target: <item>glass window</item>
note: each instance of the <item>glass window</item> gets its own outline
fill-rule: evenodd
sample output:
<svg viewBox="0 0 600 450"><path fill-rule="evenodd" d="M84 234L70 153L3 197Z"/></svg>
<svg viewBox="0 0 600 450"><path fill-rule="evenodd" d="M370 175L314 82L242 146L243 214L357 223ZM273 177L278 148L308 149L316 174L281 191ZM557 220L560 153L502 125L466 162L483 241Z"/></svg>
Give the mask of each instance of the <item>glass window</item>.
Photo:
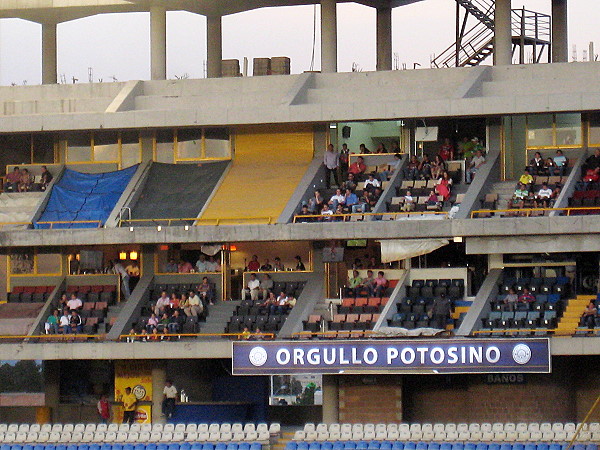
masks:
<svg viewBox="0 0 600 450"><path fill-rule="evenodd" d="M556 146L582 146L581 114L569 114L556 114L555 118L556 130Z"/></svg>
<svg viewBox="0 0 600 450"><path fill-rule="evenodd" d="M67 143L67 162L88 162L92 160L91 136L88 132L84 134L74 134L68 135L66 139Z"/></svg>
<svg viewBox="0 0 600 450"><path fill-rule="evenodd" d="M178 159L200 159L202 156L202 133L201 129L188 130L180 129L177 132L177 149Z"/></svg>
<svg viewBox="0 0 600 450"><path fill-rule="evenodd" d="M553 133L553 116L550 114L546 114L542 115L529 115L527 118L527 147L549 147L554 146Z"/></svg>
<svg viewBox="0 0 600 450"><path fill-rule="evenodd" d="M118 133L115 131L94 132L94 161L118 161Z"/></svg>
<svg viewBox="0 0 600 450"><path fill-rule="evenodd" d="M15 275L26 274L34 274L34 253L33 249L29 250L22 250L13 252L9 255L10 267L10 273Z"/></svg>
<svg viewBox="0 0 600 450"><path fill-rule="evenodd" d="M156 161L164 163L174 163L174 139L173 130L161 130L156 132Z"/></svg>
<svg viewBox="0 0 600 450"><path fill-rule="evenodd" d="M205 158L227 158L231 157L230 150L229 134L227 129L221 128L210 128L205 130Z"/></svg>
<svg viewBox="0 0 600 450"><path fill-rule="evenodd" d="M139 133L136 131L121 132L121 167L125 168L141 163L141 149Z"/></svg>

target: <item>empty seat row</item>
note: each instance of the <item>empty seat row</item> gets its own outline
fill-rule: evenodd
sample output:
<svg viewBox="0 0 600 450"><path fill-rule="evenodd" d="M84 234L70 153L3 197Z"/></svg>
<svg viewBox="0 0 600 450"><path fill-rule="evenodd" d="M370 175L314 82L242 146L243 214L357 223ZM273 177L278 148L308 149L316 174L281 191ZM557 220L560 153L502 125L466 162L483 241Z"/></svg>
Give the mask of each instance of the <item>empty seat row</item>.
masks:
<svg viewBox="0 0 600 450"><path fill-rule="evenodd" d="M304 441L296 442L291 441L286 445L285 450L567 450L569 447L569 443L550 443L530 444L516 443L512 444L508 443L480 443L466 442L468 443L456 442L452 443L446 442L402 442L398 441L394 442L388 441L322 441L306 442ZM570 448L574 450L598 450L597 445L590 443L586 445L579 443Z"/></svg>
<svg viewBox="0 0 600 450"><path fill-rule="evenodd" d="M562 423L558 422L554 423L498 423L446 423L421 423L388 423L390 424L380 423L376 424L370 423L365 424L359 423L352 424L346 423L319 424L309 423L305 424L303 431L307 432L312 431L322 432L326 431L335 432L350 432L359 430L380 432L381 431L406 431L413 432L418 431L425 432L429 431L438 432L442 431L449 432L455 431L460 432L470 431L471 432L498 432L503 431L507 432L542 431L558 431L575 432L579 424L572 423ZM594 423L584 424L583 431L600 432L600 423L592 422Z"/></svg>
<svg viewBox="0 0 600 450"><path fill-rule="evenodd" d="M364 298L343 298L341 305L338 305L338 313L343 314L354 313L352 314L373 313L380 313L390 299L388 297Z"/></svg>
<svg viewBox="0 0 600 450"><path fill-rule="evenodd" d="M381 314L335 314L332 320L328 322L329 330L333 331L346 330L350 331L353 330L360 330L373 329Z"/></svg>
<svg viewBox="0 0 600 450"><path fill-rule="evenodd" d="M45 445L30 445L10 444L4 443L0 445L0 450L262 450L262 444L258 442L248 443L244 442L240 443L178 443L172 442L170 443L126 444L111 444L107 443L103 444L85 444L55 445L51 444Z"/></svg>
<svg viewBox="0 0 600 450"><path fill-rule="evenodd" d="M8 302L18 302L27 303L31 302L38 303L45 302L56 286L15 286L8 295Z"/></svg>

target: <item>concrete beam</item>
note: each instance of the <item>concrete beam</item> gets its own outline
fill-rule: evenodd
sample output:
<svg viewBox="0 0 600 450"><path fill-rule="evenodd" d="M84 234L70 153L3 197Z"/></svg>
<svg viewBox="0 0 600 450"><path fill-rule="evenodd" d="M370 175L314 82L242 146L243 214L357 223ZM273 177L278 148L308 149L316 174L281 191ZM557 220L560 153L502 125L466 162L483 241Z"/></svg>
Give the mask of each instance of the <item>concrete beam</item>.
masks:
<svg viewBox="0 0 600 450"><path fill-rule="evenodd" d="M57 23L42 23L42 84L57 84Z"/></svg>
<svg viewBox="0 0 600 450"><path fill-rule="evenodd" d="M222 75L222 16L207 16L207 78L220 78Z"/></svg>
<svg viewBox="0 0 600 450"><path fill-rule="evenodd" d="M150 24L151 58L151 80L165 80L167 75L166 57L166 8L161 6L153 6L150 7Z"/></svg>
<svg viewBox="0 0 600 450"><path fill-rule="evenodd" d="M321 0L321 73L333 73L337 72L337 4L336 0Z"/></svg>
<svg viewBox="0 0 600 450"><path fill-rule="evenodd" d="M376 9L376 70L379 71L392 70L392 7L380 7Z"/></svg>
<svg viewBox="0 0 600 450"><path fill-rule="evenodd" d="M491 308L490 301L496 297L497 293L497 285L502 275L502 269L492 269L488 274L478 292L473 302L456 333L457 336L468 336L474 330L480 329L480 319L485 317L490 312Z"/></svg>
<svg viewBox="0 0 600 450"><path fill-rule="evenodd" d="M567 0L551 0L552 16L552 30L551 34L552 38L551 46L552 62L568 62L568 21Z"/></svg>
<svg viewBox="0 0 600 450"><path fill-rule="evenodd" d="M495 33L494 38L494 65L510 65L512 62L512 41L511 18L511 0L495 0L494 24L494 29Z"/></svg>

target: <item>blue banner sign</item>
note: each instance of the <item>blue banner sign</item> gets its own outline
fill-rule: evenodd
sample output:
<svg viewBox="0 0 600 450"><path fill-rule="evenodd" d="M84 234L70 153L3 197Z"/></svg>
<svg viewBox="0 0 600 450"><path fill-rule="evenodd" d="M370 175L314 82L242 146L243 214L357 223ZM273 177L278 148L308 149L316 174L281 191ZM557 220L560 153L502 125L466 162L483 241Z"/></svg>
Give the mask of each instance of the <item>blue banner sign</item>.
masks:
<svg viewBox="0 0 600 450"><path fill-rule="evenodd" d="M238 375L267 375L305 373L318 374L365 373L503 373L550 373L550 356L549 339L454 339L402 340L324 341L293 341L233 342L232 355L233 374Z"/></svg>

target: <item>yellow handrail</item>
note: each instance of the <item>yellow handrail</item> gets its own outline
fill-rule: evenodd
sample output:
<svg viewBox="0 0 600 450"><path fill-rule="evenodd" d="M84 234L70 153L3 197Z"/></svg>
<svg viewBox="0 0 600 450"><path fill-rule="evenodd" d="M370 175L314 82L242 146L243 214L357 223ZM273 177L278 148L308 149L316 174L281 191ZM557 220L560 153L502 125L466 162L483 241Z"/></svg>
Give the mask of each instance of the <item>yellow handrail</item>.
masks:
<svg viewBox="0 0 600 450"><path fill-rule="evenodd" d="M145 335L139 334L123 334L119 336L119 340L126 338L145 339L151 341L159 341L163 337L234 337L240 339L245 335L242 333L160 333L156 335L149 334ZM262 338L271 340L275 338L275 333L257 333L251 332L247 336L250 338L255 338L260 336Z"/></svg>
<svg viewBox="0 0 600 450"><path fill-rule="evenodd" d="M98 225L97 228L101 228L102 226L102 222L97 220L83 220L79 221L39 221L35 223L38 224L42 224L46 225L48 224L50 225L50 229L53 229L53 226L57 224L79 224L94 223Z"/></svg>
<svg viewBox="0 0 600 450"><path fill-rule="evenodd" d="M167 222L167 226L170 226L174 222L183 222L185 221L194 223L197 219L196 217L192 218L157 218L135 219L119 219L119 227L123 226L123 224L127 224L131 223L131 224L147 222L152 222L158 225L162 224L163 222Z"/></svg>
<svg viewBox="0 0 600 450"><path fill-rule="evenodd" d="M527 213L526 217L529 217L529 214L533 212L562 211L566 211L568 216L570 216L571 211L590 210L595 210L600 212L600 207L565 207L563 208L512 208L514 209L476 210L471 212L471 218L475 218L474 216L477 214L508 213L507 212L519 214L520 213Z"/></svg>
<svg viewBox="0 0 600 450"><path fill-rule="evenodd" d="M73 333L66 334L58 333L60 334L24 335L0 335L0 340L19 340L30 339L53 340L66 340L87 339L106 340L106 335L75 334ZM161 333L157 335L159 339L163 337L236 337L241 338L245 335L241 333ZM145 338L150 341L155 340L151 334L146 335L138 334L122 334L115 341L120 341L124 338L133 337L137 339ZM250 333L249 337L252 338L259 336L265 339L275 339L275 333Z"/></svg>
<svg viewBox="0 0 600 450"><path fill-rule="evenodd" d="M22 221L24 222L0 222L0 228L5 227L3 226L22 225L31 225L31 222L26 222Z"/></svg>
<svg viewBox="0 0 600 450"><path fill-rule="evenodd" d="M345 333L356 334L361 333L365 335L369 335L371 337L380 337L389 338L389 336L385 336L375 332L372 330L337 330L335 331L328 331L320 332L304 331L292 333L292 338L295 337L334 337L341 333Z"/></svg>
<svg viewBox="0 0 600 450"><path fill-rule="evenodd" d="M375 216L390 216L390 215L395 217L399 216L422 215L448 215L447 211L412 211L408 212L395 212L363 213L349 213L341 214L323 215L319 214L303 215L294 215L294 223L297 223L297 220L309 218L318 218L323 219L324 222L329 222L328 218L333 217L342 217L346 218L350 217Z"/></svg>
<svg viewBox="0 0 600 450"><path fill-rule="evenodd" d="M275 223L273 216L256 216L252 217L233 217L209 219L201 218L158 218L136 219L119 219L119 227L123 226L123 225L148 222L158 225L164 224L164 222L167 222L167 226L171 226L173 222L188 222L192 225L198 226L203 225L214 225L214 226L230 224L236 224L236 222L253 222L257 221L266 222L266 224L271 224Z"/></svg>

